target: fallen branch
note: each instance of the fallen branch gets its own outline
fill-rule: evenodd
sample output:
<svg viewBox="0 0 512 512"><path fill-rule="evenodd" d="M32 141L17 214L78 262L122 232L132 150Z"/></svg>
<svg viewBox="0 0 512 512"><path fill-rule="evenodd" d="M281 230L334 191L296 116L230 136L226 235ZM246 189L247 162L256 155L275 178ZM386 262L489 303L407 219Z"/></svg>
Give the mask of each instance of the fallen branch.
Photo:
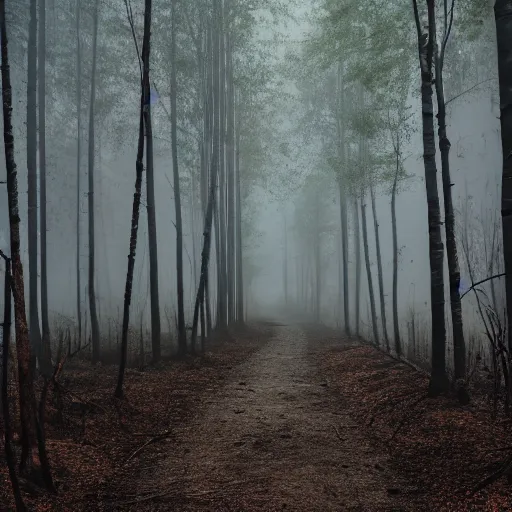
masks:
<svg viewBox="0 0 512 512"><path fill-rule="evenodd" d="M170 431L167 430L150 439L132 453L126 460L124 464L126 464L133 458L137 455L145 448L149 445L157 442L167 438L171 435Z"/></svg>
<svg viewBox="0 0 512 512"><path fill-rule="evenodd" d="M86 399L84 399L75 394L61 384L57 381L55 381L54 384L57 387L62 391L68 394L78 400L83 404L87 404L97 408L106 414L109 412L103 407L96 403Z"/></svg>
<svg viewBox="0 0 512 512"><path fill-rule="evenodd" d="M267 478L269 477L261 477L257 478L252 478L249 480L236 480L220 484L214 489L210 489L202 491L198 491L193 493L180 493L180 497L189 498L199 497L213 494L221 492L226 487L249 483ZM140 497L129 501L117 502L116 505L125 505L141 503L147 501L171 496L174 492L179 492L177 489L169 489L165 491ZM181 481L181 479L174 479L172 483Z"/></svg>
<svg viewBox="0 0 512 512"><path fill-rule="evenodd" d="M505 461L499 469L492 474L481 481L480 483L476 485L472 491L472 495L482 490L492 484L498 480L503 476L509 474L512 470L512 455L510 455Z"/></svg>
<svg viewBox="0 0 512 512"><path fill-rule="evenodd" d="M360 336L357 341L358 341L377 350L388 357L397 362L402 363L408 366L412 369L427 376L430 376L429 372L412 362L400 356L396 356L387 351L383 348L379 346L369 342Z"/></svg>
<svg viewBox="0 0 512 512"><path fill-rule="evenodd" d="M167 491L160 493L150 495L134 499L134 500L125 501L121 502L117 502L117 505L126 505L142 503L143 502L161 498L169 496L174 490L170 491Z"/></svg>

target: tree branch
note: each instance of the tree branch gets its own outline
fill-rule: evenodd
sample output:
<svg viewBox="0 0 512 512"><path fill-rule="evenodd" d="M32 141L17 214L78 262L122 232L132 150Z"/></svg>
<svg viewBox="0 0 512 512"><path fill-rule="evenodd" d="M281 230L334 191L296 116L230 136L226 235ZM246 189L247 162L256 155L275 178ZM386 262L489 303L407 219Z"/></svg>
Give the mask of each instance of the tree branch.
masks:
<svg viewBox="0 0 512 512"><path fill-rule="evenodd" d="M440 58L440 68L442 72L444 64L444 60L446 47L450 36L453 24L454 14L455 0L452 0L450 15L450 20L447 28L446 26L447 16L446 9L448 0L444 0L445 14L445 30L444 37L442 43Z"/></svg>
<svg viewBox="0 0 512 512"><path fill-rule="evenodd" d="M136 50L139 65L141 84L143 80L142 62L136 35L135 30L133 18L133 13L131 5L129 0L124 0L125 5L127 13L127 17L129 22Z"/></svg>
<svg viewBox="0 0 512 512"><path fill-rule="evenodd" d="M480 281L475 283L467 290L461 295L461 299L477 286L484 283L494 279L506 276L506 273L501 273L484 279Z"/></svg>
<svg viewBox="0 0 512 512"><path fill-rule="evenodd" d="M178 130L183 133L194 138L194 139L198 140L198 135L196 135L182 127L178 126ZM171 121L171 117L170 113L167 108L163 102L164 101L160 101L159 103L162 107L169 121L170 123ZM152 85L155 91L160 98L160 94L155 82L153 81ZM171 142L161 137L158 137L158 138L167 142Z"/></svg>
<svg viewBox="0 0 512 512"><path fill-rule="evenodd" d="M503 476L509 473L512 469L512 456L509 456L498 470L480 482L473 488L472 493L473 494L482 490L486 487L490 485L499 479Z"/></svg>
<svg viewBox="0 0 512 512"><path fill-rule="evenodd" d="M476 84L464 91L445 102L445 105L447 105L465 94L469 93L470 92L477 87L485 83L496 79L495 77L491 77Z"/></svg>
<svg viewBox="0 0 512 512"><path fill-rule="evenodd" d="M420 19L418 7L417 2L417 0L412 0L413 7L414 13L414 17L416 25L418 37L419 38L421 37L423 33L422 32Z"/></svg>

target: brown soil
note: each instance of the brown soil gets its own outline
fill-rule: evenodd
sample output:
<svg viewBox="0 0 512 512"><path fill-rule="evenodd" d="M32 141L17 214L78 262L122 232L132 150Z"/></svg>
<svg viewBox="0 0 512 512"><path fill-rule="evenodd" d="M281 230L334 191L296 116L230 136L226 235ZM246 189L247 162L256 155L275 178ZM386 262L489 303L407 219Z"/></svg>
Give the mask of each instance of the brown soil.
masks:
<svg viewBox="0 0 512 512"><path fill-rule="evenodd" d="M148 440L165 431L173 432L174 428L186 424L204 402L215 396L228 380L234 368L264 345L271 334L271 326L258 325L208 344L204 357L188 358L183 361L172 360L141 371L134 369L126 370L125 399L121 401L114 398L113 394L117 380L117 367L108 365L91 366L87 361L70 360L66 365L60 379L64 386L62 422L59 418L50 392L47 408L47 447L58 491L57 497L50 496L29 481L20 478L24 499L29 510L46 511L53 510L70 512L112 510L111 500L128 495L133 489L132 482L143 469L140 463L142 454L157 457L161 449L173 438L149 446L127 464L127 459ZM3 449L3 425L0 414L0 511L15 510ZM18 418L16 393L14 385L11 391L12 417ZM14 447L19 461L20 448L17 442ZM85 415L81 414L85 403Z"/></svg>
<svg viewBox="0 0 512 512"><path fill-rule="evenodd" d="M373 446L343 405L325 388L325 380L317 375L308 358L307 340L302 328L278 326L271 340L248 360L236 368L226 386L200 407L194 419L175 431L173 442L166 444L158 458L146 453L143 464L145 468L131 495L117 502L118 507L128 510L140 510L144 505L150 510L199 511L272 511L283 510L324 512L339 510L381 511L404 510L394 492L403 485L385 466L385 457Z"/></svg>
<svg viewBox="0 0 512 512"><path fill-rule="evenodd" d="M339 339L331 330L266 324L209 347L206 358L175 362L145 372L129 371L127 378L127 399L120 403L111 397L116 375L114 366L92 369L87 364L67 368L68 389L99 406L87 414L85 435L73 415L70 396L66 400L64 415L69 421L64 425L56 425L50 406L49 450L59 487L59 497L51 498L23 482L25 498L32 510L107 511L115 510L160 511L340 511L501 511L512 509L511 497L502 481L471 498L467 491L504 458L504 453L487 451L508 444L504 430L489 420L489 412L482 404L462 408L449 399L425 400L426 376L361 343ZM12 505L7 477L0 458L0 510L8 510Z"/></svg>
<svg viewBox="0 0 512 512"><path fill-rule="evenodd" d="M331 330L311 326L308 330L310 356L319 374L326 379L332 396L343 402L345 410L367 435L378 450L387 454L387 467L397 475L407 479L408 485L399 490L408 510L432 512L459 512L470 511L507 512L512 510L512 488L505 477L475 494L473 490L483 479L497 471L512 451L511 421L504 421L503 416L494 421L491 418L491 407L487 397L475 385L471 390L472 404L461 407L454 398L443 397L427 399L428 376L367 345L354 341L343 340Z"/></svg>

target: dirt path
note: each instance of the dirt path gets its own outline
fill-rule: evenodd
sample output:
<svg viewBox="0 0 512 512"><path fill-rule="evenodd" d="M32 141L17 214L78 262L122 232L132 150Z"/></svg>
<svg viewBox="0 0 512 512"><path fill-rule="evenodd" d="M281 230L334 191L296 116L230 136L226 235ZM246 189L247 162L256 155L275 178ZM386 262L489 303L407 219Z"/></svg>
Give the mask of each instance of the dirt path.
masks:
<svg viewBox="0 0 512 512"><path fill-rule="evenodd" d="M232 377L216 398L208 402L190 423L176 432L173 440L162 447L162 456L154 466L147 459L138 490L138 503L126 503L123 508L133 510L148 507L152 510L271 511L283 510L304 511L342 511L346 510L389 511L406 510L394 494L397 483L386 467L385 456L378 453L358 427L344 411L342 404L329 393L325 382L319 381L308 357L306 336L299 326L277 326L271 340L245 363L233 370Z"/></svg>

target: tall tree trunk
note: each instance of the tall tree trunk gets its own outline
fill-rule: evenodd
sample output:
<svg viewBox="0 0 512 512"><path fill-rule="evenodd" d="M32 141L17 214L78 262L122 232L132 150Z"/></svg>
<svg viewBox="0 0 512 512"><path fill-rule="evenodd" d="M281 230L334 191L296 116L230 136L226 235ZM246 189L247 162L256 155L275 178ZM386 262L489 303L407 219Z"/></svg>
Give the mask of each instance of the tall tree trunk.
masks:
<svg viewBox="0 0 512 512"><path fill-rule="evenodd" d="M203 299L201 303L200 312L201 334L201 353L204 354L205 347L206 333L205 317L204 290L203 291Z"/></svg>
<svg viewBox="0 0 512 512"><path fill-rule="evenodd" d="M91 333L92 359L93 363L98 362L100 357L100 337L95 294L95 225L94 180L95 146L95 108L96 86L97 54L98 25L99 19L99 0L96 0L94 14L93 51L92 59L91 88L89 119L88 178L88 220L89 254L88 292L90 316L91 318Z"/></svg>
<svg viewBox="0 0 512 512"><path fill-rule="evenodd" d="M143 58L143 78L146 95L144 106L144 119L146 138L146 159L148 235L151 312L151 333L153 362L158 362L161 358L161 325L159 301L158 264L158 255L154 177L153 144L150 97L150 38L152 7L152 0L145 0L144 31L147 36L147 50Z"/></svg>
<svg viewBox="0 0 512 512"><path fill-rule="evenodd" d="M427 0L428 16L428 33L423 34L418 9L417 0L413 0L413 5L418 37L418 47L421 76L422 117L425 177L429 234L429 248L431 291L431 325L432 347L432 370L429 388L429 396L436 396L448 390L448 381L446 373L446 327L444 311L444 249L441 234L441 222L440 203L437 182L437 169L435 157L435 137L433 113L433 78L432 71L436 29L435 24L435 5L434 0Z"/></svg>
<svg viewBox="0 0 512 512"><path fill-rule="evenodd" d="M338 311L341 311L342 307L343 299L343 272L342 249L342 234L340 229L339 235L337 241L338 263Z"/></svg>
<svg viewBox="0 0 512 512"><path fill-rule="evenodd" d="M309 302L310 300L309 307L310 311L314 314L316 319L315 303L316 303L315 297L316 283L316 268L314 254L310 254L311 262L310 286L310 295Z"/></svg>
<svg viewBox="0 0 512 512"><path fill-rule="evenodd" d="M139 127L137 151L135 168L136 168L135 189L133 199L127 275L126 277L123 310L121 348L121 354L117 385L115 392L115 396L119 398L123 398L123 387L124 377L127 359L128 343L128 334L130 315L130 309L133 285L133 279L135 263L140 213L141 193L143 175L144 167L143 163L144 151L144 113L145 103L150 96L150 91L145 89L149 84L149 80L144 80L142 74L140 75L141 86ZM142 58L147 61L149 50L149 31L145 30L143 35ZM127 10L130 24L134 23L130 12ZM133 42L137 44L135 37ZM139 60L139 66L143 65Z"/></svg>
<svg viewBox="0 0 512 512"><path fill-rule="evenodd" d="M502 177L502 196L501 200L502 208L503 247L505 270L506 296L508 328L508 346L509 354L512 354L512 230L512 39L510 35L512 31L512 6L509 0L496 0L494 8L497 37L499 81L500 89L500 116L502 143L503 166Z"/></svg>
<svg viewBox="0 0 512 512"><path fill-rule="evenodd" d="M304 257L305 256L301 255L301 271L300 292L300 299L299 304L302 309L304 302L305 277L304 261Z"/></svg>
<svg viewBox="0 0 512 512"><path fill-rule="evenodd" d="M496 256L500 253L499 248L497 251L497 239L498 233L495 213L492 220L492 239L490 255L488 257L486 253L486 261L488 261L488 266L489 276L493 276L496 260ZM492 304L495 311L499 311L499 308L497 300L495 279L490 279L491 294Z"/></svg>
<svg viewBox="0 0 512 512"><path fill-rule="evenodd" d="M204 122L203 149L204 155L201 182L203 222L206 217L209 189L208 185L209 181L209 172L211 167L212 155L214 155L214 148L212 147L214 130L213 124L215 111L214 96L213 70L214 62L213 54L214 50L212 24L207 21L206 40L205 44L206 54L204 61L204 79L205 81L203 89L204 99ZM207 267L204 288L206 327L206 336L210 338L212 331L212 326L209 283L209 267Z"/></svg>
<svg viewBox="0 0 512 512"><path fill-rule="evenodd" d="M51 358L50 335L48 304L47 248L46 180L46 0L39 0L39 37L38 60L38 69L39 133L39 168L40 190L40 233L41 255L41 310L42 332L42 368L46 376L49 376L51 369Z"/></svg>
<svg viewBox="0 0 512 512"><path fill-rule="evenodd" d="M198 50L198 54L197 58L201 74L200 91L200 98L202 101L202 107L203 123L202 138L199 143L201 152L200 161L200 202L203 221L206 212L208 196L208 167L210 148L210 125L209 120L210 112L209 95L211 87L209 76L211 71L210 58L209 35L210 27L208 23L206 31L204 45L204 53Z"/></svg>
<svg viewBox="0 0 512 512"><path fill-rule="evenodd" d="M189 212L191 225L192 251L192 263L193 277L194 287L198 287L197 262L197 255L196 232L196 209L195 200L196 184L196 180L194 172L192 172L191 175L190 191ZM202 153L201 149L199 153Z"/></svg>
<svg viewBox="0 0 512 512"><path fill-rule="evenodd" d="M200 307L204 300L205 294L205 287L207 283L208 275L207 271L209 263L211 240L212 225L215 199L216 193L216 186L217 168L215 155L212 155L211 175L211 179L208 204L206 212L204 230L204 239L202 252L201 267L200 281L195 303L191 337L191 343L193 350L195 346Z"/></svg>
<svg viewBox="0 0 512 512"><path fill-rule="evenodd" d="M209 268L207 268L206 273L204 288L205 304L206 328L206 335L208 338L211 337L213 327L212 326L211 308L209 288Z"/></svg>
<svg viewBox="0 0 512 512"><path fill-rule="evenodd" d="M294 291L294 303L295 309L300 302L300 291L301 273L301 269L298 257L297 258L297 254L294 259L295 274ZM342 305L338 304L338 307L337 311L340 311Z"/></svg>
<svg viewBox="0 0 512 512"><path fill-rule="evenodd" d="M400 357L402 352L400 334L398 314L398 239L397 230L396 207L396 198L397 194L398 178L400 167L400 156L399 141L397 137L396 155L397 159L392 189L391 208L392 234L393 244L393 315L394 337L395 353Z"/></svg>
<svg viewBox="0 0 512 512"><path fill-rule="evenodd" d="M0 0L1 71L2 81L3 133L7 180L7 186L9 217L12 279L11 283L14 302L15 332L18 367L20 416L22 450L20 464L20 469L31 468L33 460L32 451L35 439L34 423L35 419L33 405L35 398L31 365L31 353L26 315L24 289L23 269L20 252L20 221L18 199L17 169L15 161L14 139L12 121L12 91L8 53L7 26L6 21L5 0Z"/></svg>
<svg viewBox="0 0 512 512"><path fill-rule="evenodd" d="M284 242L283 265L283 291L285 300L285 304L288 305L288 248L287 231L286 212L283 212L283 236Z"/></svg>
<svg viewBox="0 0 512 512"><path fill-rule="evenodd" d="M347 200L343 184L340 179L338 186L339 186L339 199L340 205L341 227L342 255L343 281L343 296L344 318L344 328L347 335L351 335L350 321L349 294L348 269L349 260L348 259L348 230L347 207Z"/></svg>
<svg viewBox="0 0 512 512"><path fill-rule="evenodd" d="M372 184L370 184L370 188L372 211L374 221L374 225L376 248L378 275L379 291L381 316L384 338L386 345L386 350L390 352L390 346L387 328L385 300L383 277L382 263L379 230L379 226L376 207L375 192Z"/></svg>
<svg viewBox="0 0 512 512"><path fill-rule="evenodd" d="M315 245L314 249L315 265L315 293L316 291L315 300L315 312L316 322L320 323L321 288L321 249L320 247L321 241L320 210L320 201L318 189L317 188L315 196Z"/></svg>
<svg viewBox="0 0 512 512"><path fill-rule="evenodd" d="M308 256L306 253L304 257L305 261L305 275L304 279L303 298L303 303L304 311L308 313L308 309L309 303L308 304L309 285L309 275L310 271L309 266L309 261Z"/></svg>
<svg viewBox="0 0 512 512"><path fill-rule="evenodd" d="M355 333L358 338L360 334L360 315L361 293L361 249L360 232L359 209L357 197L354 200L354 243L355 247L356 279L355 315L356 319L356 329Z"/></svg>
<svg viewBox="0 0 512 512"><path fill-rule="evenodd" d="M3 256L0 250L0 256L2 256L5 262L4 303L4 314L2 326L2 384L1 389L2 393L1 397L4 429L4 444L6 460L9 472L17 512L23 512L27 510L22 499L18 477L16 471L16 464L15 455L11 445L12 439L10 416L8 387L9 383L8 365L11 330L12 307L11 300L12 295L11 288L11 263L9 258ZM4 16L3 9L3 1L1 7L0 16ZM1 22L1 29L5 30L5 25Z"/></svg>
<svg viewBox="0 0 512 512"><path fill-rule="evenodd" d="M466 362L466 350L464 337L460 289L460 272L455 230L455 216L452 198L452 186L450 172L449 154L451 145L447 135L446 120L446 109L444 92L443 69L446 45L450 34L453 15L453 10L451 20L445 30L440 53L436 49L435 64L435 84L438 112L438 126L439 148L441 156L441 165L445 218L446 248L448 265L453 344L454 366L454 376L459 397L463 402L467 402L470 398L465 388Z"/></svg>
<svg viewBox="0 0 512 512"><path fill-rule="evenodd" d="M215 161L215 167L218 171L220 176L221 161L220 156L221 137L220 122L221 118L220 101L221 94L220 83L220 40L221 36L220 23L220 9L219 0L214 0L213 5L213 23L212 37L213 41L212 56L212 80L213 84L212 91L212 99L213 149L213 158ZM220 218L217 205L218 201L214 201L212 205L215 230L216 267L217 273L217 326L219 326L221 303L222 258L221 253L220 226ZM210 180L213 178L210 172ZM221 186L219 178L219 188Z"/></svg>
<svg viewBox="0 0 512 512"><path fill-rule="evenodd" d="M235 243L235 175L235 155L234 132L234 94L233 71L232 44L230 30L232 15L230 2L226 2L226 65L227 87L227 176L227 262L228 275L227 277L228 289L228 324L234 323L236 313L235 296L236 264Z"/></svg>
<svg viewBox="0 0 512 512"><path fill-rule="evenodd" d="M77 151L76 184L76 295L77 313L78 335L78 347L81 347L82 331L81 294L80 250L80 214L81 192L80 185L81 147L81 112L82 108L81 99L82 92L81 75L81 52L80 29L80 0L76 0L76 73L77 85L76 89L77 111Z"/></svg>
<svg viewBox="0 0 512 512"><path fill-rule="evenodd" d="M221 257L220 254L221 249L220 238L220 218L218 212L218 204L219 200L217 196L213 206L213 220L215 232L215 247L216 269L216 302L214 303L215 309L216 327L220 326L219 325L219 304L221 300L220 293L221 295L221 289L219 280L220 266Z"/></svg>
<svg viewBox="0 0 512 512"><path fill-rule="evenodd" d="M219 284L218 323L218 327L222 330L226 328L227 314L227 295L226 242L226 177L225 154L226 130L226 66L225 43L225 20L223 0L219 0L219 25L219 71L220 75L219 88L219 114L220 118L219 125L220 132L219 155L219 205L218 209L220 236L220 249L219 253L220 259L218 280Z"/></svg>
<svg viewBox="0 0 512 512"><path fill-rule="evenodd" d="M140 213L141 191L143 172L144 130L143 116L144 100L146 95L143 87L141 87L141 107L139 125L139 135L136 162L136 171L135 190L133 200L128 262L128 267L125 288L123 311L121 346L121 354L117 385L115 392L115 396L119 398L123 398L123 387L124 377L127 359L129 319L133 284L133 277L135 264L139 219ZM145 50L143 45L143 55Z"/></svg>
<svg viewBox="0 0 512 512"><path fill-rule="evenodd" d="M367 228L366 205L363 198L361 201L361 215L363 239L364 253L369 293L372 328L375 345L379 345L375 300L372 276L371 270Z"/></svg>
<svg viewBox="0 0 512 512"><path fill-rule="evenodd" d="M337 108L337 123L338 155L341 167L338 178L341 224L342 257L343 279L344 326L345 332L349 337L351 334L350 321L348 267L349 263L348 258L348 223L347 200L345 185L343 178L344 167L346 163L345 138L345 128L343 119L345 104L345 99L344 86L342 78L343 70L343 64L339 62L337 72L337 97L338 101Z"/></svg>
<svg viewBox="0 0 512 512"><path fill-rule="evenodd" d="M180 185L178 163L177 122L177 93L176 30L176 0L172 0L171 7L171 117L171 139L172 147L173 177L175 204L176 236L176 260L177 282L178 324L178 343L180 355L185 355L187 348L184 309L183 263L183 233L181 203Z"/></svg>
<svg viewBox="0 0 512 512"><path fill-rule="evenodd" d="M241 127L240 125L241 117L237 111L236 136L236 252L237 290L237 320L240 325L244 325L244 294L242 256L243 258L242 245L242 215L241 192L241 186L240 151Z"/></svg>
<svg viewBox="0 0 512 512"><path fill-rule="evenodd" d="M35 355L41 364L42 359L41 342L41 335L39 321L38 278L38 234L37 165L37 0L30 0L30 16L27 55L27 160L28 186L28 245L29 267L29 311L30 327L29 332L31 344Z"/></svg>

